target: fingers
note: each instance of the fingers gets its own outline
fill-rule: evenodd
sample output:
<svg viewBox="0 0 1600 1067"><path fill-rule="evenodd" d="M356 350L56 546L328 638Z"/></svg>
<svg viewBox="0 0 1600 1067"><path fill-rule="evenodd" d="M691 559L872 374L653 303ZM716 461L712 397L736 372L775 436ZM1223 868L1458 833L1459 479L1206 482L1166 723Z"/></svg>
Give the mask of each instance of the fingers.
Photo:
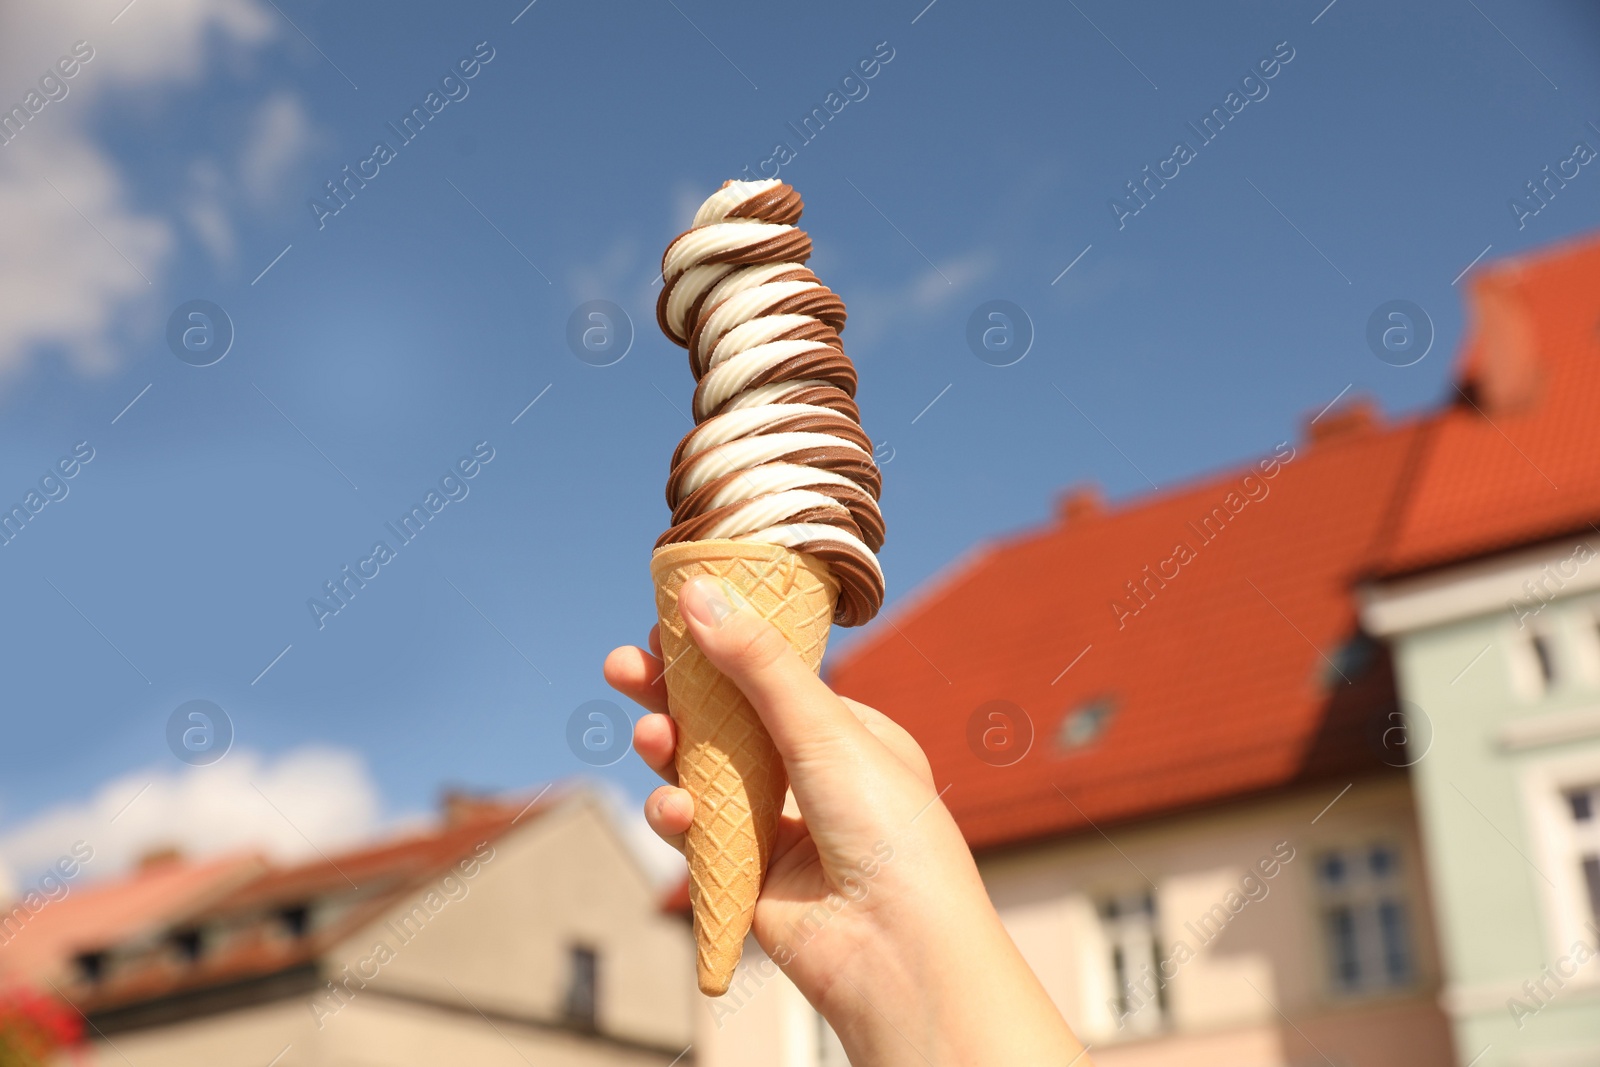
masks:
<svg viewBox="0 0 1600 1067"><path fill-rule="evenodd" d="M684 848L684 836L692 820L694 805L689 793L675 786L665 785L656 789L646 801L644 811L647 823L654 832L670 845L682 852Z"/></svg>
<svg viewBox="0 0 1600 1067"><path fill-rule="evenodd" d="M865 739L867 732L860 721L802 660L781 633L747 606L740 609L743 599L725 582L700 576L684 584L679 593L678 606L693 640L714 666L738 686L760 715L800 792L803 787L797 776L808 761Z"/></svg>
<svg viewBox="0 0 1600 1067"><path fill-rule="evenodd" d="M674 760L676 729L667 711L667 695L659 660L633 645L614 649L604 663L604 675L610 685L651 712L638 720L634 727L633 746L645 763L670 784L675 786L678 780ZM654 628L651 635L651 644L659 644Z"/></svg>
<svg viewBox="0 0 1600 1067"><path fill-rule="evenodd" d="M603 669L605 680L617 691L652 712L666 713L668 709L666 688L660 659L635 646L626 646L613 650L607 657ZM658 645L652 630L652 643Z"/></svg>
<svg viewBox="0 0 1600 1067"><path fill-rule="evenodd" d="M677 786L678 780L674 757L676 745L676 726L668 714L648 714L640 718L634 727L633 748L649 766L669 784Z"/></svg>

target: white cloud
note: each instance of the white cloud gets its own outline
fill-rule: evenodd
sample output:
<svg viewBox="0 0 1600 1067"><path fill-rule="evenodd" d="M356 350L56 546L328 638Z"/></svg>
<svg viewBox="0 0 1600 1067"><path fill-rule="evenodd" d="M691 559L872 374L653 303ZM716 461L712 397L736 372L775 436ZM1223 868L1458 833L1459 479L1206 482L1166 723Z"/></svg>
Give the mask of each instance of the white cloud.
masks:
<svg viewBox="0 0 1600 1067"><path fill-rule="evenodd" d="M191 188L185 198L184 216L200 241L215 260L225 263L233 262L237 246L236 235L225 205L226 183L221 169L213 159L197 159L190 166Z"/></svg>
<svg viewBox="0 0 1600 1067"><path fill-rule="evenodd" d="M285 180L314 143L313 124L297 94L279 90L262 102L252 120L249 137L239 163L240 183L251 198L258 204L269 203L281 197Z"/></svg>
<svg viewBox="0 0 1600 1067"><path fill-rule="evenodd" d="M671 193L672 207L672 218L676 225L677 232L685 231L692 227L694 218L701 204L721 186L721 182L704 186L681 179L674 183Z"/></svg>
<svg viewBox="0 0 1600 1067"><path fill-rule="evenodd" d="M991 252L980 251L969 253L915 279L909 288L909 301L916 310L931 310L968 291L975 285L993 274L997 266L997 259Z"/></svg>
<svg viewBox="0 0 1600 1067"><path fill-rule="evenodd" d="M171 222L133 204L126 178L92 132L96 104L110 96L125 102L131 93L195 83L210 68L216 48L259 46L281 32L275 14L256 0L141 0L125 8L126 0L93 0L82 4L0 4L0 113L23 104L27 93L81 40L93 55L65 85L66 95L42 105L11 142L0 146L0 313L0 381L21 370L38 347L60 350L80 374L104 373L115 366L119 333L134 317L149 321L177 240ZM252 147L266 164L279 167L301 134L292 105L279 102L265 116L262 135ZM211 248L227 248L232 232L205 214L190 220Z"/></svg>
<svg viewBox="0 0 1600 1067"><path fill-rule="evenodd" d="M568 275L569 289L578 301L593 299L616 299L622 293L643 287L653 288L653 277L656 267L652 264L649 279L642 278L644 264L641 263L638 243L631 238L618 237L610 243L598 260L573 266ZM656 293L650 292L648 300L653 301Z"/></svg>
<svg viewBox="0 0 1600 1067"><path fill-rule="evenodd" d="M273 762L250 750L235 750L213 766L173 770L154 768L132 772L102 785L88 798L61 804L0 832L0 887L43 869L81 840L95 848L90 877L117 874L151 849L174 846L190 857L206 856L233 850L256 849L278 859L295 860L344 848L369 838L379 828L380 796L361 757L349 751L324 747L306 747L287 752Z"/></svg>
<svg viewBox="0 0 1600 1067"><path fill-rule="evenodd" d="M18 154L20 141L0 149L0 219L4 219L5 239L0 245L0 375L20 364L29 345L44 343L62 347L80 374L106 372L115 362L114 336L122 305L151 293L172 248L172 235L164 221L133 211L127 204L121 179L112 162L85 140L51 130L28 130L23 136L38 134L30 149L48 149L48 153Z"/></svg>
<svg viewBox="0 0 1600 1067"><path fill-rule="evenodd" d="M902 322L921 319L958 299L972 300L977 286L993 276L998 266L998 259L992 251L980 249L943 261L888 288L862 289L853 293L847 303L849 318L845 336L846 350L867 348L887 336Z"/></svg>

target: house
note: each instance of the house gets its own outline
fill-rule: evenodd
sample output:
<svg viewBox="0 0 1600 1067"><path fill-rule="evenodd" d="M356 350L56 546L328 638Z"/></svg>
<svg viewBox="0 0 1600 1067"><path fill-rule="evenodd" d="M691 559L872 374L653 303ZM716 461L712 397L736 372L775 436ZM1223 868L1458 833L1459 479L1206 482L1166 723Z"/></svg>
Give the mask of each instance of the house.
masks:
<svg viewBox="0 0 1600 1067"><path fill-rule="evenodd" d="M685 1060L693 986L692 937L680 919L660 913L658 892L594 796L575 790L532 802L451 795L440 823L419 832L292 866L255 865L219 892L191 895L186 903L110 929L98 940L80 938L36 976L68 997L90 1023L90 1063L206 1067L321 1067L325 1065L548 1064L557 1067L662 1067ZM106 907L139 892L142 873L94 891ZM165 865L173 877L200 869L175 858Z"/></svg>
<svg viewBox="0 0 1600 1067"><path fill-rule="evenodd" d="M1364 589L1366 627L1394 646L1409 735L1427 747L1412 769L1445 961L1445 999L1461 1061L1485 1067L1600 1063L1600 719L1600 389L1600 241L1591 240L1480 270L1471 283L1474 324L1457 401L1433 422L1394 534Z"/></svg>

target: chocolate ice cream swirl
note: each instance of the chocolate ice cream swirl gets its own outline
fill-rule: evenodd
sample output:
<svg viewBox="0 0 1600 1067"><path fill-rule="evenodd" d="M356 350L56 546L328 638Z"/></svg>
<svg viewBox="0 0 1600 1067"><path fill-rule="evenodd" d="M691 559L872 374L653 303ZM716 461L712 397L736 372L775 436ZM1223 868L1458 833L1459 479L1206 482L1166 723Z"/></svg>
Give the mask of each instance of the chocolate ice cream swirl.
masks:
<svg viewBox="0 0 1600 1067"><path fill-rule="evenodd" d="M674 451L666 492L673 523L656 544L723 538L778 544L827 562L841 588L834 621L848 627L869 621L882 606L885 582L875 554L884 541L884 524L878 502L882 481L855 402L856 372L839 339L847 315L842 301L803 265L812 252L809 235L795 227L804 205L791 186L776 180L728 182L700 206L692 227L668 245L662 263L663 290L657 304L658 324L670 339L686 348L697 385L692 403L696 424Z"/></svg>

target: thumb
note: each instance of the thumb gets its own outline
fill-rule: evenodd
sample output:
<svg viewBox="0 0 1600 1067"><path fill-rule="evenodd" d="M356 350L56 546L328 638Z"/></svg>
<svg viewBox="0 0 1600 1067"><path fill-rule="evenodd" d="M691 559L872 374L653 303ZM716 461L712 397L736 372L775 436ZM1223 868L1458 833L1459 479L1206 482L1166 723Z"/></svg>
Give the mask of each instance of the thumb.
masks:
<svg viewBox="0 0 1600 1067"><path fill-rule="evenodd" d="M726 581L702 576L687 581L679 591L678 608L692 639L713 666L735 683L759 714L800 791L804 765L819 757L843 755L841 747L854 747L864 740L865 728L837 695L805 664L781 632L768 622Z"/></svg>

